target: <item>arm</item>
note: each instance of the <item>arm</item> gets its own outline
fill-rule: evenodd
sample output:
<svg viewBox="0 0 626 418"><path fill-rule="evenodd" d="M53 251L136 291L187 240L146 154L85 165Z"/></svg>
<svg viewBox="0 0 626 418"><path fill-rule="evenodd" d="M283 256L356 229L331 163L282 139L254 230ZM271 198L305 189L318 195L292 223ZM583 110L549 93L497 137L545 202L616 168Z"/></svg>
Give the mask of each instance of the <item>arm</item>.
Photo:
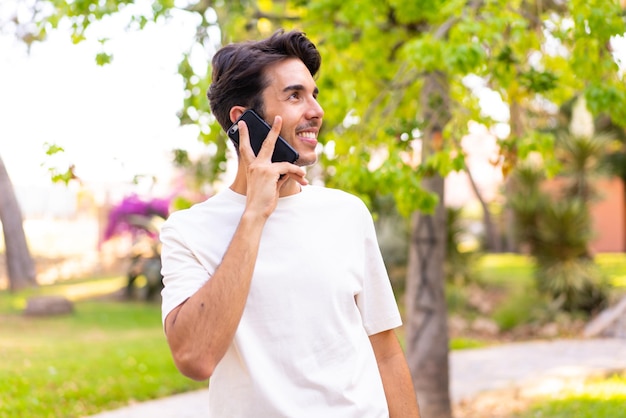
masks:
<svg viewBox="0 0 626 418"><path fill-rule="evenodd" d="M205 380L211 376L216 365L223 356L232 340L242 314L248 294L264 221L258 218L244 214L220 265L211 278L193 295L169 314L165 321L165 332L175 364L182 374L196 380Z"/></svg>
<svg viewBox="0 0 626 418"><path fill-rule="evenodd" d="M420 418L417 400L410 373L404 354L395 334L394 330L388 330L370 336L370 341L372 345L375 355L382 380L391 418L403 417L404 418Z"/></svg>
<svg viewBox="0 0 626 418"><path fill-rule="evenodd" d="M231 343L243 313L249 291L260 244L262 232L266 222L276 206L280 189L287 180L294 179L302 184L306 184L303 169L288 163L271 163L272 150L281 127L281 121L278 117L271 131L256 158L250 146L247 128L244 123L240 123L240 164L244 165L247 172L246 205L238 226L219 266L208 281L192 296L168 314L165 320L166 337L176 365L182 374L197 380L205 380L209 378ZM281 178L281 174L288 174Z"/></svg>

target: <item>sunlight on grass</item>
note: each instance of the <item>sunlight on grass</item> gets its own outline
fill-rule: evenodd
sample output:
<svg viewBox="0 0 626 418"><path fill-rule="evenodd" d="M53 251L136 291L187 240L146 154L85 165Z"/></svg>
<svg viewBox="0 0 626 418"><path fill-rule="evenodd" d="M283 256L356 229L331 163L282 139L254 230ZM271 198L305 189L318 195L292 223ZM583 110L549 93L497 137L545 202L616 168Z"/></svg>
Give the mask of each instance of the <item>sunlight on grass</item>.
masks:
<svg viewBox="0 0 626 418"><path fill-rule="evenodd" d="M568 418L572 417L583 418L614 418L624 416L626 404L626 374L611 376L605 379L596 379L590 380L581 385L565 389L556 397L552 399L542 399L532 405L531 409L522 414L520 418L548 417L553 418Z"/></svg>
<svg viewBox="0 0 626 418"><path fill-rule="evenodd" d="M533 276L534 264L532 259L528 256L520 254L507 253L505 254L487 254L482 257L479 263L479 270L483 281L489 284L509 287L522 287L526 285L533 285ZM612 286L622 288L626 288L626 253L598 253L594 258L602 272L609 280Z"/></svg>
<svg viewBox="0 0 626 418"><path fill-rule="evenodd" d="M529 257L520 254L512 253L503 253L501 254L485 254L482 259L483 266L490 268L512 268L525 266L529 261Z"/></svg>
<svg viewBox="0 0 626 418"><path fill-rule="evenodd" d="M74 280L51 285L45 285L34 288L28 288L16 293L4 292L0 292L0 313L7 312L6 308L11 312L20 312L24 310L27 304L28 299L35 296L58 295L63 296L70 300L75 301L83 300L111 294L121 289L126 286L126 279L123 275L113 277L82 280Z"/></svg>
<svg viewBox="0 0 626 418"><path fill-rule="evenodd" d="M533 261L528 256L517 254L512 254L487 254L483 256L479 262L479 270L481 280L490 284L509 287L523 287L531 284L533 277Z"/></svg>
<svg viewBox="0 0 626 418"><path fill-rule="evenodd" d="M600 267L602 272L606 275L611 285L617 288L626 288L626 253L602 253L595 256L595 260Z"/></svg>
<svg viewBox="0 0 626 418"><path fill-rule="evenodd" d="M86 282L86 283L69 286L65 286L59 289L61 294L71 300L76 300L85 299L108 294L113 293L126 285L126 278L120 276L120 277L99 280L94 282Z"/></svg>
<svg viewBox="0 0 626 418"><path fill-rule="evenodd" d="M465 349L478 348L487 346L487 344L479 340L467 338L452 338L449 345L451 350L461 350Z"/></svg>
<svg viewBox="0 0 626 418"><path fill-rule="evenodd" d="M611 284L615 287L622 288L626 288L626 275L622 276L612 277L610 280Z"/></svg>

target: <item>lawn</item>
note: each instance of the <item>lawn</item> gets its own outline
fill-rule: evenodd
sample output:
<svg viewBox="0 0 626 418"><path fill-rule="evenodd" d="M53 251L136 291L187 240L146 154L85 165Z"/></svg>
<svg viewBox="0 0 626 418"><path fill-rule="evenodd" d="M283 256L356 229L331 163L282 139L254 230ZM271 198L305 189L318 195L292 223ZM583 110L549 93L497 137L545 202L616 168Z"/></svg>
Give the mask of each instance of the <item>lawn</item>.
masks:
<svg viewBox="0 0 626 418"><path fill-rule="evenodd" d="M604 379L591 379L581 385L565 389L556 396L551 398L539 398L533 402L528 410L518 416L518 418L594 418L615 418L625 416L626 406L626 374L616 374Z"/></svg>
<svg viewBox="0 0 626 418"><path fill-rule="evenodd" d="M481 281L490 286L501 286L513 289L517 288L522 289L527 286L532 286L534 282L533 275L533 267L531 259L527 256L519 254L506 253L504 254L487 254L481 257L477 270ZM593 257L602 272L613 287L626 289L626 254L622 253L601 253Z"/></svg>
<svg viewBox="0 0 626 418"><path fill-rule="evenodd" d="M0 417L79 417L124 406L131 401L141 401L204 387L207 383L198 383L185 378L174 367L160 324L160 306L154 303L124 302L112 300L82 300L75 295L93 295L111 288L119 279L106 279L43 287L39 290L16 294L0 293L0 388ZM73 315L53 317L24 317L19 311L27 297L33 294L70 294L75 300L75 311Z"/></svg>

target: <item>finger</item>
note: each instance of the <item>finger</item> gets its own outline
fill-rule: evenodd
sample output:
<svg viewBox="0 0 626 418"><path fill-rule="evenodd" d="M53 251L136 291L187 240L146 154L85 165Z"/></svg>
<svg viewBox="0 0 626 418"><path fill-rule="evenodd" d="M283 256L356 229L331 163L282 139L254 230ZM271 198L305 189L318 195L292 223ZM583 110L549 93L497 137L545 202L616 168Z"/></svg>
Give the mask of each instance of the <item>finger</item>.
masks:
<svg viewBox="0 0 626 418"><path fill-rule="evenodd" d="M284 162L280 163L273 163L279 169L280 177L278 183L280 185L290 178L295 180L299 183L303 185L307 185L308 181L305 176L306 176L306 172L303 168L291 163Z"/></svg>
<svg viewBox="0 0 626 418"><path fill-rule="evenodd" d="M254 160L255 156L251 146L249 132L247 125L244 121L238 121L239 139L239 151L240 155L247 164Z"/></svg>
<svg viewBox="0 0 626 418"><path fill-rule="evenodd" d="M270 160L274 151L275 145L281 129L282 127L282 118L279 116L275 116L271 129L262 145L258 155L259 158L264 158Z"/></svg>
<svg viewBox="0 0 626 418"><path fill-rule="evenodd" d="M286 174L281 176L277 182L277 188L280 189L284 186L283 185L287 182L287 180L291 179L303 186L305 186L309 184L308 180L303 176L291 174Z"/></svg>

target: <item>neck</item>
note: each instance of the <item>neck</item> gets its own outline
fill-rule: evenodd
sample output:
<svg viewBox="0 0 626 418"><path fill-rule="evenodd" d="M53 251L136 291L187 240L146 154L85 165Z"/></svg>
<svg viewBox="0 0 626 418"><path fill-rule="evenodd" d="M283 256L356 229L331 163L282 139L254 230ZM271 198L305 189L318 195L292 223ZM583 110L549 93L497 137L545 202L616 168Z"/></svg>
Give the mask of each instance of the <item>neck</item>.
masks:
<svg viewBox="0 0 626 418"><path fill-rule="evenodd" d="M230 187L230 189L239 194L243 195L247 195L247 176L245 172L241 172L238 170L237 174L233 182ZM284 197L296 194L300 192L301 188L300 184L293 179L289 178L283 184L280 189L279 193L279 197Z"/></svg>

